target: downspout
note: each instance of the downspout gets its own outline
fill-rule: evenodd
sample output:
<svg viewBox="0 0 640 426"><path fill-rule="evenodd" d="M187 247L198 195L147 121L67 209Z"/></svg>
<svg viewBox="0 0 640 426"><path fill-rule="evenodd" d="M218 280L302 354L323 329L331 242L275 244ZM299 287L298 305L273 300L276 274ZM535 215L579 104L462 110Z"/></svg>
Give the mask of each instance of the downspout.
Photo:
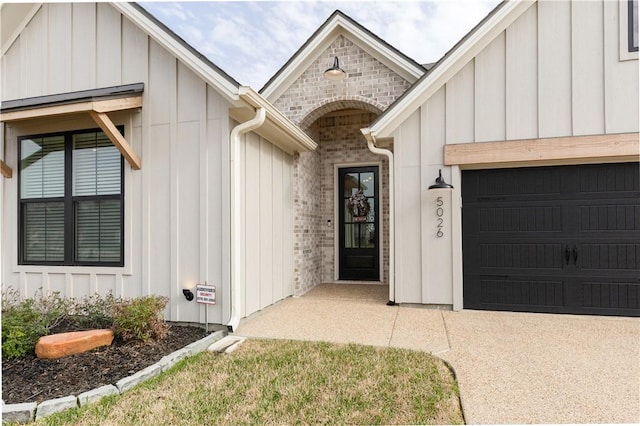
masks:
<svg viewBox="0 0 640 426"><path fill-rule="evenodd" d="M257 106L255 118L238 125L233 128L230 135L231 197L231 215L230 219L231 227L231 276L230 280L231 312L230 318L226 325L229 331L232 332L238 327L241 315L241 284L240 280L241 272L241 250L242 244L239 240L241 233L241 224L238 216L241 208L241 192L239 186L240 180L240 137L244 134L253 130L261 126L264 122L266 117L266 113L265 109Z"/></svg>
<svg viewBox="0 0 640 426"><path fill-rule="evenodd" d="M395 196L394 177L394 167L393 152L387 149L379 148L375 146L375 138L368 129L361 129L367 141L368 147L371 152L377 155L386 156L389 164L389 250L389 300L387 305L391 306L395 305L395 235L395 207L394 200Z"/></svg>

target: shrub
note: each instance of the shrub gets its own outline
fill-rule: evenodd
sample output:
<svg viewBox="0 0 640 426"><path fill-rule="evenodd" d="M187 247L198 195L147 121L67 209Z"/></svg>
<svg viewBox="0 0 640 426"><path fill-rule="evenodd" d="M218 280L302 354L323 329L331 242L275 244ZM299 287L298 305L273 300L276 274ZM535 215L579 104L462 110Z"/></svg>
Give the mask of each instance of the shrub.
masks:
<svg viewBox="0 0 640 426"><path fill-rule="evenodd" d="M45 296L40 288L33 298L20 301L15 292L10 292L3 294L2 307L2 347L3 355L9 358L19 357L33 351L38 340L42 336L49 334L51 329L57 325L67 315L69 304L57 292Z"/></svg>
<svg viewBox="0 0 640 426"><path fill-rule="evenodd" d="M110 328L113 327L114 319L114 306L122 302L122 298L115 298L110 290L104 297L96 293L91 296L86 296L80 300L73 299L73 306L66 321L67 328L71 328L80 330Z"/></svg>
<svg viewBox="0 0 640 426"><path fill-rule="evenodd" d="M162 317L162 313L168 301L168 297L156 296L149 296L135 299L122 301L114 305L114 332L116 336L126 341L135 340L146 342L150 339L157 340L163 339L167 334L168 328Z"/></svg>

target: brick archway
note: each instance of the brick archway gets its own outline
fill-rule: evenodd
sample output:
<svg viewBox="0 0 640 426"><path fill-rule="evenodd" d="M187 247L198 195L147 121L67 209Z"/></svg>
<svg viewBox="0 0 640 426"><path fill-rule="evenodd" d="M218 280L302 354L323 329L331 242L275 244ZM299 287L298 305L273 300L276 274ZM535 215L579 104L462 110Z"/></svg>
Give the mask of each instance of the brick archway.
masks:
<svg viewBox="0 0 640 426"><path fill-rule="evenodd" d="M341 96L323 100L320 105L309 111L302 114L303 118L298 124L301 129L305 131L317 120L324 115L334 111L346 109L358 109L377 114L381 114L384 109L383 105L369 98L358 96Z"/></svg>

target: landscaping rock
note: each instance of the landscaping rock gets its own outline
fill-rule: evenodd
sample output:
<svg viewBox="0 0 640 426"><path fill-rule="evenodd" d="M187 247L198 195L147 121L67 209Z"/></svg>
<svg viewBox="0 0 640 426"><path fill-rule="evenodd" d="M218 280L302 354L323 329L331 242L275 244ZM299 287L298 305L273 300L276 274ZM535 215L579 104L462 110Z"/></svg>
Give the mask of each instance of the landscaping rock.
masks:
<svg viewBox="0 0 640 426"><path fill-rule="evenodd" d="M2 422L8 422L25 423L33 421L35 417L35 413L37 405L34 401L34 403L5 404L3 404L2 409Z"/></svg>
<svg viewBox="0 0 640 426"><path fill-rule="evenodd" d="M38 341L36 345L35 351L38 358L52 359L80 353L102 346L106 346L111 345L114 337L112 330L104 329L92 330L73 332L55 334L41 337Z"/></svg>
<svg viewBox="0 0 640 426"><path fill-rule="evenodd" d="M83 393L78 396L78 402L81 407L98 401L104 397L119 394L118 388L112 385L106 385Z"/></svg>
<svg viewBox="0 0 640 426"><path fill-rule="evenodd" d="M166 371L176 364L176 363L190 355L190 351L185 349L181 349L163 357L157 364L161 367L161 371L164 372Z"/></svg>
<svg viewBox="0 0 640 426"><path fill-rule="evenodd" d="M201 339L186 346L185 349L190 350L190 355L194 355L203 351L215 342L221 339L227 335L227 331L221 330L209 335Z"/></svg>
<svg viewBox="0 0 640 426"><path fill-rule="evenodd" d="M159 364L154 364L130 376L124 378L118 381L115 385L121 394L131 389L137 385L158 375L161 373L161 368Z"/></svg>
<svg viewBox="0 0 640 426"><path fill-rule="evenodd" d="M36 420L37 420L55 413L61 412L73 408L77 407L77 398L72 395L66 397L49 400L43 402L38 405L36 411Z"/></svg>

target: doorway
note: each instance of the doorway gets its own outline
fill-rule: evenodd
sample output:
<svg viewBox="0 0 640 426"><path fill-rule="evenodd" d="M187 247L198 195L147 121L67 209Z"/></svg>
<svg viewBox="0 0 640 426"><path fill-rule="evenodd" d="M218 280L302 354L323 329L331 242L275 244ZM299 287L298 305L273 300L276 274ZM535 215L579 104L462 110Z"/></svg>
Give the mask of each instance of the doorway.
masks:
<svg viewBox="0 0 640 426"><path fill-rule="evenodd" d="M339 192L339 243L338 247L339 267L339 280L379 281L380 277L379 198L379 166L368 166L366 167L351 167L338 169Z"/></svg>

